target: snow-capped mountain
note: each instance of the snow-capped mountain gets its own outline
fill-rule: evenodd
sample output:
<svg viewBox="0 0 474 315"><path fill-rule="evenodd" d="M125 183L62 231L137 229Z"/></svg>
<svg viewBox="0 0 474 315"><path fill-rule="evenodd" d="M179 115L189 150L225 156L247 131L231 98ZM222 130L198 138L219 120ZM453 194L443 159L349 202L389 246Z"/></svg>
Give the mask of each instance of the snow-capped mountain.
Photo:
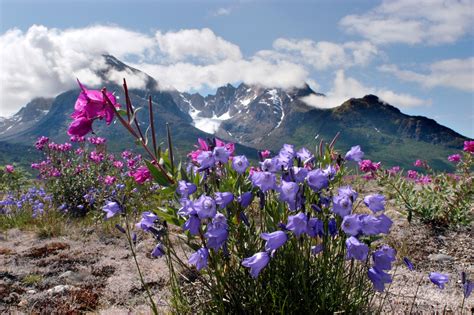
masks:
<svg viewBox="0 0 474 315"><path fill-rule="evenodd" d="M15 134L27 129L32 126L38 122L44 117L46 116L50 109L53 101L53 99L49 98L35 98L14 115L8 118L0 117L0 136L7 136L11 134Z"/></svg>
<svg viewBox="0 0 474 315"><path fill-rule="evenodd" d="M255 145L259 143L267 136L280 127L285 120L285 116L295 107L304 106L299 98L315 93L307 84L304 88L285 90L278 88L269 88L247 85L243 83L236 87L229 84L217 89L216 94L204 97L197 93L193 94L172 92L173 98L180 109L191 117L195 127L199 129L225 139L231 139L247 145Z"/></svg>

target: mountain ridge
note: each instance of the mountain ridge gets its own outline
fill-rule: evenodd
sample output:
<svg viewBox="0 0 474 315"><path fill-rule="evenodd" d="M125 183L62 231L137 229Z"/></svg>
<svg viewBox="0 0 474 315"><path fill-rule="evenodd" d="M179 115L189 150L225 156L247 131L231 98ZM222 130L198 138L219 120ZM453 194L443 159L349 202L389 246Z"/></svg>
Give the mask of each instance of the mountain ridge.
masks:
<svg viewBox="0 0 474 315"><path fill-rule="evenodd" d="M106 79L110 73L132 74L139 76L145 81L145 88L129 88L132 102L137 107L149 107L147 98L150 94L153 100L158 134L160 139L165 139L165 121L171 125L175 143L182 158L190 150L197 137L205 138L214 136L243 145L241 149L256 156L256 149L269 149L277 151L284 142L312 148L322 139L328 141L340 131L341 136L336 147L343 151L356 144L360 144L369 158L385 161L389 164L400 164L406 167L415 159L424 157L438 168L451 168L446 159L446 155L462 148L462 142L467 138L427 117L406 115L396 107L384 102L374 95L367 95L361 98L351 98L336 108L326 109L311 107L300 99L311 94L323 96L312 90L307 84L300 88L286 89L264 87L242 83L237 86L228 84L218 88L215 94L203 96L198 93L191 94L173 89L160 90L159 82L140 70L132 68L112 56L104 55L108 68L97 74ZM50 108L44 117L22 129L2 136L0 127L0 141L11 143L30 144L40 135L46 135L63 142L67 139L66 131L79 89L73 89L60 94L51 103ZM115 150L125 149L127 145L134 145L124 129L115 125L107 127L102 123L94 123L96 133L110 138L111 147ZM107 79L104 85L108 90L116 93L120 100L124 99L122 87ZM146 110L140 112L138 117L143 123L147 123ZM394 156L390 151L397 147L401 156ZM122 141L128 137L131 141Z"/></svg>

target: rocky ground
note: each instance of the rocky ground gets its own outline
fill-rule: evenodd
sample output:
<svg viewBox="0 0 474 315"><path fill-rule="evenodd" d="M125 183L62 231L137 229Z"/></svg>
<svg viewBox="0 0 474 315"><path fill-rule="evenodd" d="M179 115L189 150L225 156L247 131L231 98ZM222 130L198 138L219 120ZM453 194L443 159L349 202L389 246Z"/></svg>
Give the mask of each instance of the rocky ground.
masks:
<svg viewBox="0 0 474 315"><path fill-rule="evenodd" d="M12 229L0 236L0 313L63 314L91 313L108 314L149 313L145 294L139 281L133 260L124 237L118 233L99 233L92 230L71 230L64 236L46 239L39 239L35 233ZM395 314L409 313L419 283L418 293L412 311L417 313L461 314L462 295L459 272L464 270L474 278L474 232L472 228L465 228L458 231L435 231L422 224L408 224L405 219L395 212L387 212L396 221L391 236L388 241L397 247L401 255L410 257L416 267L416 271L409 271L403 264L397 267L394 279L382 308L384 313ZM167 268L164 259L151 259L150 254L155 242L145 235L141 235L138 242L137 251L146 281L150 287L161 312L166 313L169 298ZM451 280L442 291L428 280L430 270L449 274ZM464 314L471 314L474 310L474 296L465 301ZM376 304L383 300L384 295L377 297Z"/></svg>

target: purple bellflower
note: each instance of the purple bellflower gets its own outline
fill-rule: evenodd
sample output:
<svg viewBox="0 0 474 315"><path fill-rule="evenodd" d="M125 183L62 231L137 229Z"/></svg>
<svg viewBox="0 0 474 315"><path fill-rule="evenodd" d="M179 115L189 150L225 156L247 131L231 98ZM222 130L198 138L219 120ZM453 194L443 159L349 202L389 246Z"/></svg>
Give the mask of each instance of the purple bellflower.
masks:
<svg viewBox="0 0 474 315"><path fill-rule="evenodd" d="M270 259L270 255L266 252L259 252L250 257L243 259L242 264L244 266L250 268L250 273L253 278L257 278L262 269L269 263Z"/></svg>

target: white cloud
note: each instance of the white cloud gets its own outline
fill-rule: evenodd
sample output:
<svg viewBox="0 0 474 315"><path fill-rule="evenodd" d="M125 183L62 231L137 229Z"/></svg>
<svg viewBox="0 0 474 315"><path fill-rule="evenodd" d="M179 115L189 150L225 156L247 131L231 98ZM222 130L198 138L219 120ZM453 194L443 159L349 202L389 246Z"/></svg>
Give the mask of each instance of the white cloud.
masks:
<svg viewBox="0 0 474 315"><path fill-rule="evenodd" d="M267 50L259 52L260 56L277 60L297 60L301 63L305 63L310 65L317 70L324 70L329 68L342 67L346 68L357 65L363 66L368 64L369 62L378 52L377 48L371 43L366 41L360 42L349 42L341 44L324 41L316 42L309 39L298 40L292 39L280 38L274 41L273 46L274 50L270 51Z"/></svg>
<svg viewBox="0 0 474 315"><path fill-rule="evenodd" d="M101 84L100 72L110 80L120 84L125 76L130 87L138 88L143 87L147 79L145 75L110 67L100 55L110 54L158 79L161 88L176 88L183 91L194 91L206 88L215 88L225 84L242 82L270 87L288 88L302 85L306 80L318 91L319 85L309 78L310 69L332 70L367 64L378 52L375 46L368 41L343 43L317 42L311 40L277 39L271 50L262 50L252 56L244 57L238 46L218 36L210 29L195 29L147 34L136 32L119 27L98 25L82 28L62 30L35 25L24 32L16 29L10 30L0 36L0 116L13 114L34 97L51 97L77 86L75 79L79 78L84 84L96 86ZM321 106L335 106L336 102L352 97L362 96L375 90L396 105L414 106L423 101L407 95L391 94L386 90L368 89L353 79L344 77L344 72L338 72L335 88L329 92Z"/></svg>
<svg viewBox="0 0 474 315"><path fill-rule="evenodd" d="M384 0L381 4L365 14L345 16L340 22L341 26L350 33L358 34L371 41L378 44L397 43L416 44L420 43L435 44L452 43L467 34L472 33L474 25L474 2L470 0Z"/></svg>
<svg viewBox="0 0 474 315"><path fill-rule="evenodd" d="M300 99L311 106L319 108L333 108L339 106L350 98L359 98L369 94L377 95L380 99L396 107L410 107L426 105L430 105L432 101L428 101L417 98L408 94L399 93L389 90L365 86L354 78L346 77L343 70L337 70L335 78L331 90L324 94L327 96L321 96L311 95Z"/></svg>
<svg viewBox="0 0 474 315"><path fill-rule="evenodd" d="M94 72L106 69L105 60L96 57L108 52L119 58L124 58L129 55L142 56L154 45L153 39L145 35L114 26L95 26L79 29L69 29L63 30L51 29L38 25L34 25L25 32L16 29L10 30L0 36L0 115L11 115L33 98L39 96L50 97L76 86L75 77L79 78L86 84L97 84L101 80Z"/></svg>
<svg viewBox="0 0 474 315"><path fill-rule="evenodd" d="M231 14L232 10L232 8L230 7L223 7L219 8L215 11L213 13L214 16L226 16Z"/></svg>
<svg viewBox="0 0 474 315"><path fill-rule="evenodd" d="M195 29L166 32L159 31L152 35L132 31L116 26L107 26L99 25L83 28L61 30L38 25L34 25L24 32L16 29L10 30L0 36L0 116L13 114L33 98L38 96L53 97L62 92L76 87L76 76L85 84L96 86L102 83L99 73L105 74L109 80L121 84L122 78L126 77L130 87L141 88L146 82L146 76L128 71L110 68L100 56L104 54L111 54L124 61L139 69L144 71L158 79L161 87L169 88L173 87L183 90L198 90L202 88L214 88L227 83L245 82L249 84L287 88L301 85L309 78L307 64L293 60L294 50L269 51L274 55L281 52L282 58L266 58L261 52L249 57L243 57L238 46L216 35L209 29ZM325 42L320 44L312 43L323 51L336 51L340 45ZM342 58L359 54L358 47L350 48L350 52L344 46ZM325 67L341 65L342 60L335 62L338 57L327 57ZM362 52L359 57L352 58L359 63L366 58ZM311 54L308 47L304 54Z"/></svg>
<svg viewBox="0 0 474 315"><path fill-rule="evenodd" d="M199 61L204 62L213 62L226 59L237 60L241 59L242 55L238 46L227 41L220 37L215 35L213 31L207 28L202 29L188 29L172 32L162 33L158 31L155 36L157 40L159 48L173 62L186 60L189 58L195 58Z"/></svg>
<svg viewBox="0 0 474 315"><path fill-rule="evenodd" d="M474 92L474 56L466 59L449 59L436 62L429 65L427 73L420 73L408 70L401 70L395 65L385 65L378 67L381 71L393 74L404 81L415 82L425 87L431 88L439 86L446 87L451 87L460 90L470 92Z"/></svg>
<svg viewBox="0 0 474 315"><path fill-rule="evenodd" d="M181 91L192 90L198 90L204 88L215 88L228 83L235 83L243 81L249 84L254 84L271 87L278 87L287 88L302 85L307 77L308 73L302 66L284 61L274 63L256 57L247 60L243 59L237 60L225 60L214 64L204 65L199 65L181 62L169 65L143 64L136 64L134 66L143 70L157 79L162 85L174 87Z"/></svg>

